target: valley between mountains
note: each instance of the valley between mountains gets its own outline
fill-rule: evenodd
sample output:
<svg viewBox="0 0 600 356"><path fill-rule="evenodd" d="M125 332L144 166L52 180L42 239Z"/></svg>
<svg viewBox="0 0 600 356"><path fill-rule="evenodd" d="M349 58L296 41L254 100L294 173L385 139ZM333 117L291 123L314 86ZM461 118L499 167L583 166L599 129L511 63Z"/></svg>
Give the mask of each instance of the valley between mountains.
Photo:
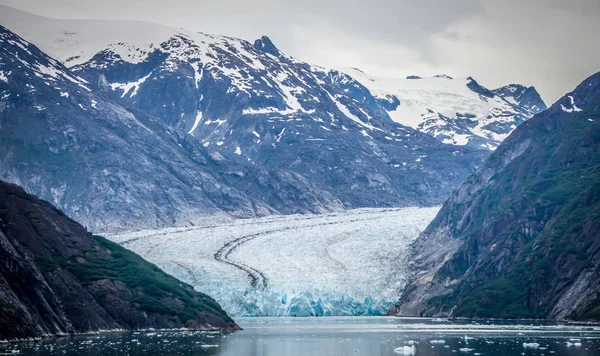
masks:
<svg viewBox="0 0 600 356"><path fill-rule="evenodd" d="M445 74L396 78L375 76L356 68L325 68L285 54L266 35L251 41L143 22L64 20L45 18L0 5L0 340L114 330L163 329L240 330L230 316L407 316L600 321L600 72L592 75L548 108L534 87L513 83L490 89L471 76L455 77Z"/></svg>

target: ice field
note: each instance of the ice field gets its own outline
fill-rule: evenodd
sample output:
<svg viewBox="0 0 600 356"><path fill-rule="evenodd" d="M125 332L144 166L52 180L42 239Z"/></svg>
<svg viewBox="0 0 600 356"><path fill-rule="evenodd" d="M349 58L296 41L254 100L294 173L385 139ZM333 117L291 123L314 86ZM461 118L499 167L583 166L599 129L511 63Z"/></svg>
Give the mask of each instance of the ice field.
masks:
<svg viewBox="0 0 600 356"><path fill-rule="evenodd" d="M237 316L382 315L398 297L398 292L404 284L408 264L407 251L409 245L435 216L439 208L423 208L361 209L322 215L296 215L243 219L191 227L141 231L109 236L107 237L134 251L178 278L192 285L198 290L213 296L231 315Z"/></svg>

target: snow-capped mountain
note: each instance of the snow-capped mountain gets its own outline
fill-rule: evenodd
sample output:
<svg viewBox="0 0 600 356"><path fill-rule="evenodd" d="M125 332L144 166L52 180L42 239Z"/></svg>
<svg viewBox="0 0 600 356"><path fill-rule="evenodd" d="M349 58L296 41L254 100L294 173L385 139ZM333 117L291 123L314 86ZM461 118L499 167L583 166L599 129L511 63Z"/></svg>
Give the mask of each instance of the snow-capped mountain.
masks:
<svg viewBox="0 0 600 356"><path fill-rule="evenodd" d="M40 47L48 56L35 48L23 53L21 47L34 48L19 38L2 47L8 57L16 60L1 64L5 84L0 104L2 117L3 125L13 125L1 152L2 176L47 199L94 229L123 229L193 223L198 216L222 212L245 217L275 213L320 212L359 207L426 205L440 204L490 153L480 145L440 143L440 136L401 122L393 113L406 105L398 94L377 92L343 72L316 67L284 54L265 36L252 43L231 37L210 35L145 23L117 21L69 21L46 19L2 6L0 22ZM51 70L62 78L59 84L28 71L42 57L57 67ZM73 80L89 88L62 95L62 89ZM68 164L63 165L54 155L59 146L69 153ZM20 142L43 142L34 156ZM25 95L41 109L35 111L22 100ZM457 119L449 126L449 130L468 125ZM86 188L96 177L103 177L98 187ZM100 159L83 152L110 153ZM39 181L32 181L33 168ZM78 138L69 142L69 133ZM87 105L95 101L99 109ZM92 116L97 124L89 127ZM57 115L61 120L46 120ZM27 82L32 75L36 82Z"/></svg>
<svg viewBox="0 0 600 356"><path fill-rule="evenodd" d="M390 98L397 99L399 105L388 107L386 111L394 121L428 134L447 144L458 145L465 145L492 150L520 124L537 113L546 109L546 105L534 88L515 84L508 85L494 90L490 90L482 86L473 78L455 78L442 74L428 78L417 76L409 76L404 79L382 78L371 76L355 68L349 68L348 73L371 91L375 97L386 100Z"/></svg>
<svg viewBox="0 0 600 356"><path fill-rule="evenodd" d="M227 210L253 215L257 210L269 208L250 202L244 194L218 181L206 168L210 161L200 162L206 155L201 146L163 125L154 118L138 111L129 110L114 102L103 93L95 91L90 83L72 73L58 61L47 56L37 48L0 25L0 175L5 179L17 183L62 207L72 216L76 216L86 225L96 230L126 229L141 226L163 226L174 222L190 223L208 214L212 215ZM194 152L194 157L189 157L188 150Z"/></svg>

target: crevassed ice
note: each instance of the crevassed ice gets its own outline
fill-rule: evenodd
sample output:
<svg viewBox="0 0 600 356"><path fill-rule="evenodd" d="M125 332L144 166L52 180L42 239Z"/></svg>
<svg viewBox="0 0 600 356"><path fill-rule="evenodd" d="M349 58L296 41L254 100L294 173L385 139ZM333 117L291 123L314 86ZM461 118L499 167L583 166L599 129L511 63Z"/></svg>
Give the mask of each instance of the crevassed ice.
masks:
<svg viewBox="0 0 600 356"><path fill-rule="evenodd" d="M408 260L408 246L435 216L439 208L391 208L387 209L359 209L346 212L320 215L294 215L235 220L212 224L208 222L201 226L143 231L109 236L113 240L134 251L176 277L215 298L231 315L238 316L382 315L398 299L398 291L404 286Z"/></svg>

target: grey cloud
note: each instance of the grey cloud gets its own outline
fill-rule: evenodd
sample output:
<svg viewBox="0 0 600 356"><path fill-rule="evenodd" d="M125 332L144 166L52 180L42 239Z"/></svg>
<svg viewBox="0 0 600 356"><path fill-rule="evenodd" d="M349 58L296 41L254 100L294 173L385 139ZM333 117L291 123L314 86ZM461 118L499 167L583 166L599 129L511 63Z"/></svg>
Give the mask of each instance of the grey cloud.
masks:
<svg viewBox="0 0 600 356"><path fill-rule="evenodd" d="M347 0L210 0L147 0L143 1L123 0L0 0L0 3L55 18L95 18L143 20L212 33L234 36L252 40L264 34L269 35L280 49L301 59L332 67L356 66L379 75L395 76L416 73L426 75L441 72L457 75L473 75L484 85L495 86L516 82L536 86L546 101L552 102L584 78L600 69L600 49L597 45L600 29L600 1L596 0L397 0L373 0L369 1Z"/></svg>

